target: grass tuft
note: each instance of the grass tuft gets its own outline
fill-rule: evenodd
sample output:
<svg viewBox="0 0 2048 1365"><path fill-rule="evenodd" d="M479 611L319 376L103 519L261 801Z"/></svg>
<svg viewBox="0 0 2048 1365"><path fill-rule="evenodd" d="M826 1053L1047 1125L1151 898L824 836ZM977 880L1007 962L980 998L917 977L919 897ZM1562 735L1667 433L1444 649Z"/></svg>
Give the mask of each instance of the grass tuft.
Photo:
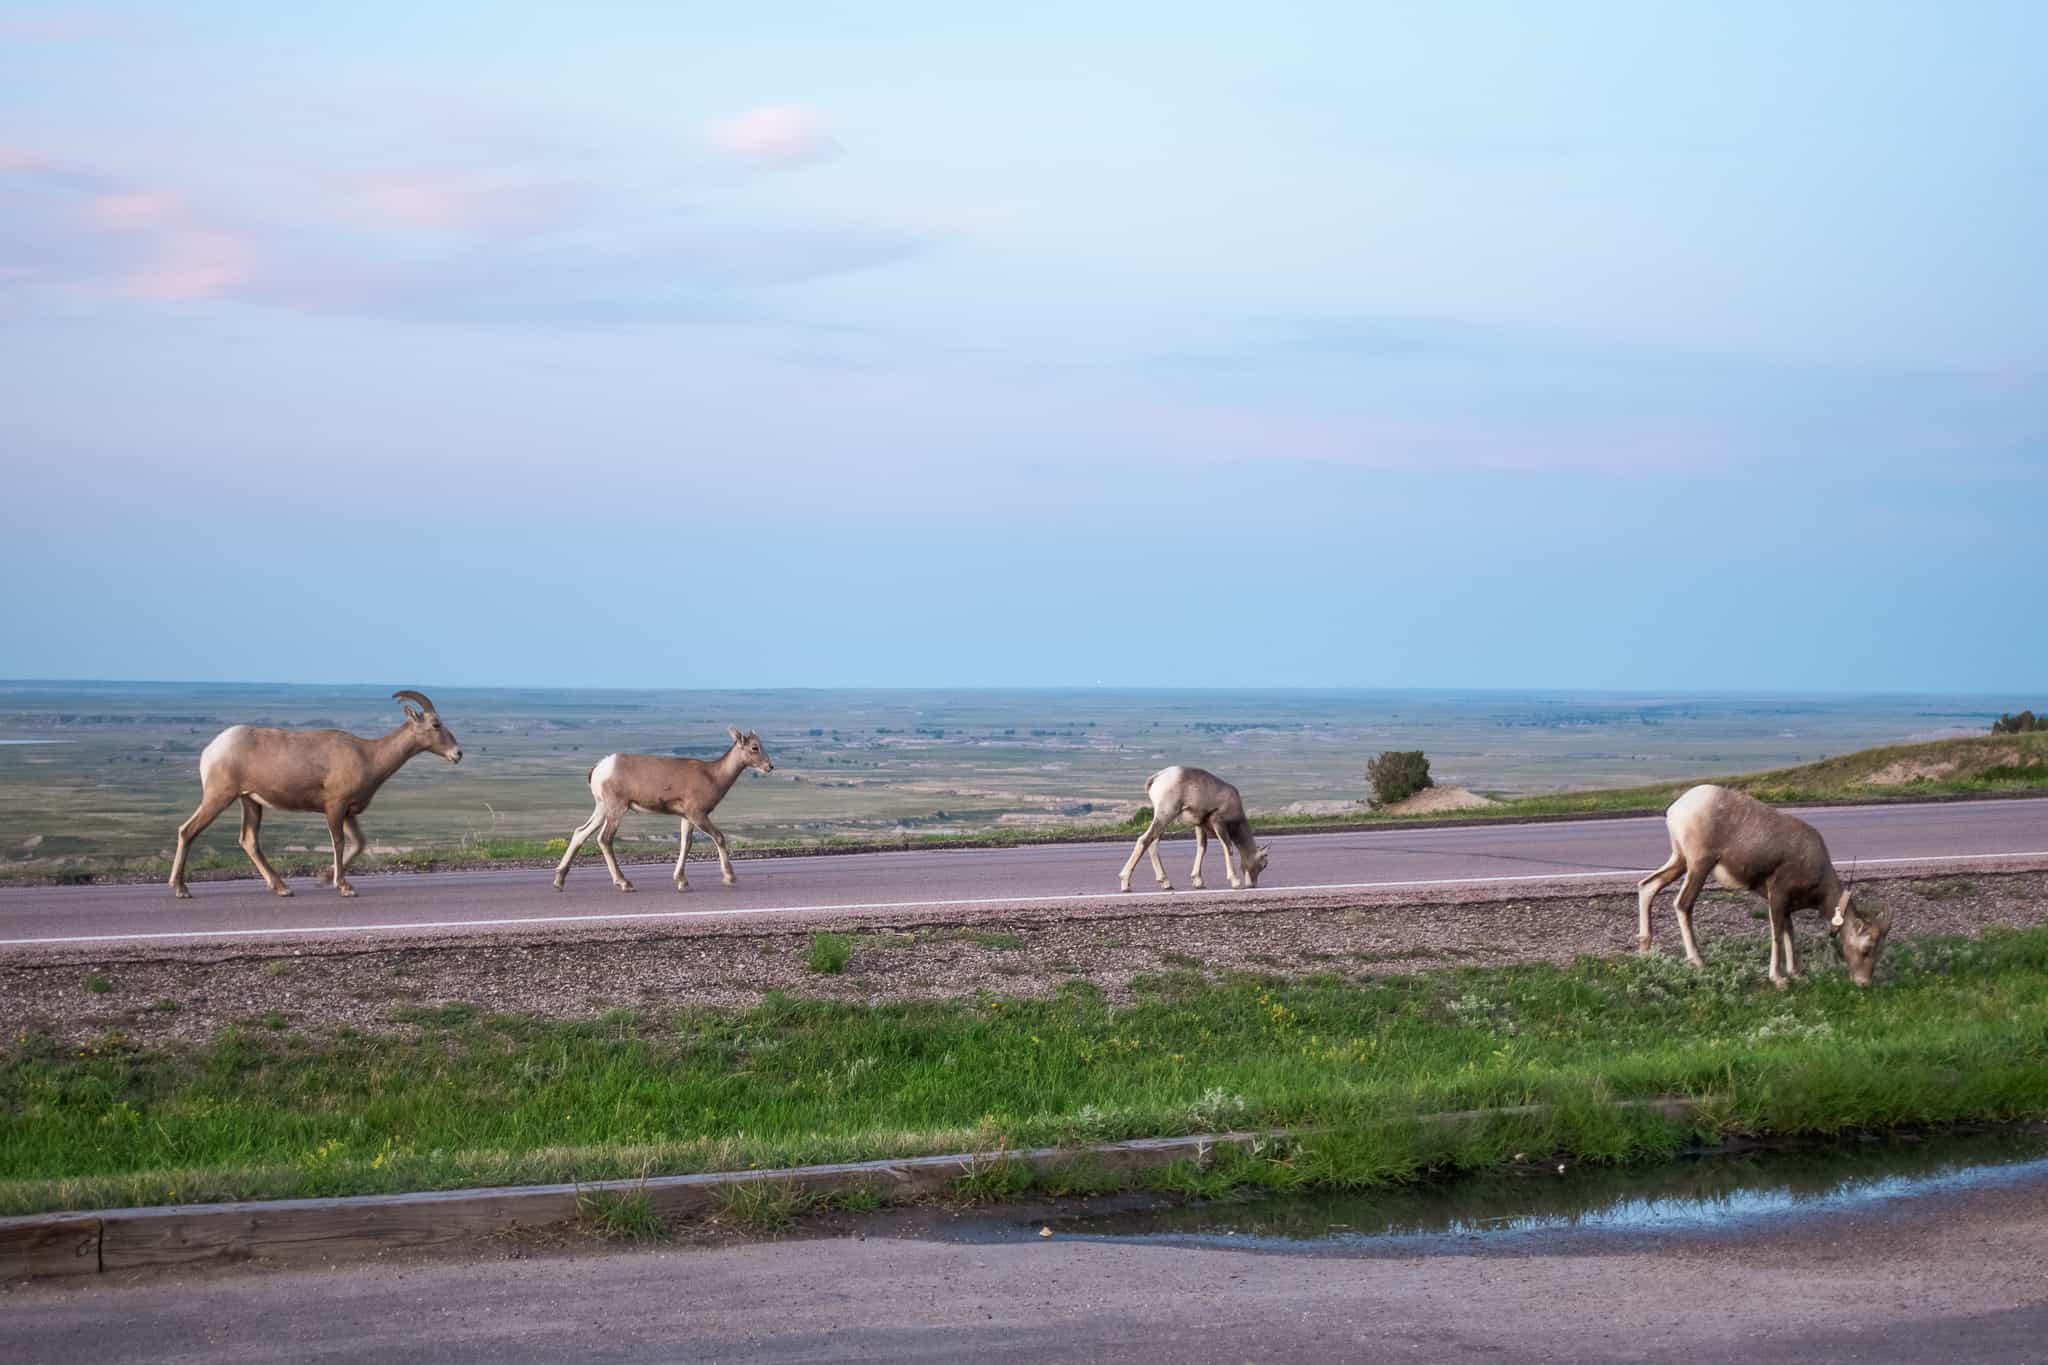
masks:
<svg viewBox="0 0 2048 1365"><path fill-rule="evenodd" d="M847 935L831 932L816 932L811 935L805 957L805 966L815 973L838 975L845 971L854 951L852 941Z"/></svg>

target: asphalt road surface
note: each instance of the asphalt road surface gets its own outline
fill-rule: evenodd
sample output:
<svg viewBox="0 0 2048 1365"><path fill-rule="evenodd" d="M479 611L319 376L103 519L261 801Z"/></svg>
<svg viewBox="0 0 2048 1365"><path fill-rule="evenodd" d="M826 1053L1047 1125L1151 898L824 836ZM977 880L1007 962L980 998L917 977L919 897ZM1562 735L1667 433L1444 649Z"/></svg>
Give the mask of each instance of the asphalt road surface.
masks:
<svg viewBox="0 0 2048 1365"><path fill-rule="evenodd" d="M1683 1361L1690 1365L1826 1365L1830 1362L2043 1362L2048 1348L2048 1178L1852 1203L1844 1211L1659 1233L1574 1230L1557 1236L1488 1238L1423 1252L1397 1246L1318 1255L1033 1234L994 1243L884 1235L684 1249L555 1251L512 1260L502 1248L469 1256L296 1269L114 1274L0 1290L0 1359L63 1365L118 1361L415 1362L900 1361L1132 1362L1339 1361Z"/></svg>
<svg viewBox="0 0 2048 1365"><path fill-rule="evenodd" d="M309 879L297 880L293 899L274 898L258 880L194 883L191 901L177 901L162 884L0 890L0 951L69 944L292 938L307 935L386 937L463 934L716 917L943 916L990 907L1103 909L1118 899L1115 877L1129 846L1083 844L994 849L877 853L742 860L736 888L722 886L714 864L691 863L691 891L678 896L669 878L672 862L629 867L636 894L617 893L600 866L579 864L561 894L543 868L356 876L360 896L346 901ZM1161 845L1178 896L1278 901L1375 889L1453 885L1499 888L1519 883L1618 884L1662 863L1668 848L1660 817L1274 836L1272 860L1256 892L1229 892L1216 848L1209 851L1207 892L1189 890L1192 841L1183 835ZM1823 832L1838 865L1874 875L1919 871L1949 860L2048 853L2048 798L1998 801L1826 808L1799 812ZM1151 899L1151 873L1141 866L1126 901Z"/></svg>

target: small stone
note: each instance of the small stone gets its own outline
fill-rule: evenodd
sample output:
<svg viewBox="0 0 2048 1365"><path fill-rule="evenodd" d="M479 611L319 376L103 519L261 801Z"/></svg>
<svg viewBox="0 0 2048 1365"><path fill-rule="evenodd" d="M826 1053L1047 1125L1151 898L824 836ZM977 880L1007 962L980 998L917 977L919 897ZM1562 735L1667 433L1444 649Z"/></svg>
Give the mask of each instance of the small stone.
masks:
<svg viewBox="0 0 2048 1365"><path fill-rule="evenodd" d="M1054 1235L1052 1229L1048 1226L1042 1226L1039 1233L1040 1238L1050 1238Z"/></svg>

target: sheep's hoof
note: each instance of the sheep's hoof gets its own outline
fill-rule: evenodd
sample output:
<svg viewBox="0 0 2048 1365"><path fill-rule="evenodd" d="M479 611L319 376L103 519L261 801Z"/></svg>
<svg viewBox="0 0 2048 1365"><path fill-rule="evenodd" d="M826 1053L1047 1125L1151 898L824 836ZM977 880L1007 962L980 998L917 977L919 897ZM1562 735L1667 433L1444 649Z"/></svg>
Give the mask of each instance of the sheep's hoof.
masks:
<svg viewBox="0 0 2048 1365"><path fill-rule="evenodd" d="M288 885L280 883L272 888L273 894L280 898L288 898L292 897L294 893Z"/></svg>
<svg viewBox="0 0 2048 1365"><path fill-rule="evenodd" d="M736 877L729 875L724 875L722 879L723 884L728 887L736 885Z"/></svg>
<svg viewBox="0 0 2048 1365"><path fill-rule="evenodd" d="M1637 952L1647 954L1653 952L1653 947L1652 940L1647 937L1639 937L1637 941Z"/></svg>
<svg viewBox="0 0 2048 1365"><path fill-rule="evenodd" d="M675 888L678 893L686 893L689 889L687 882L679 881L675 883Z"/></svg>
<svg viewBox="0 0 2048 1365"><path fill-rule="evenodd" d="M617 890L623 893L630 893L635 891L635 886L628 881L620 881L616 883Z"/></svg>
<svg viewBox="0 0 2048 1365"><path fill-rule="evenodd" d="M345 883L338 887L339 893L343 898L352 898L356 897L357 893L354 887ZM289 895L289 890L282 894Z"/></svg>
<svg viewBox="0 0 2048 1365"><path fill-rule="evenodd" d="M1130 886L1128 881L1120 881L1119 886L1119 891L1125 893L1130 892ZM185 892L181 890L179 895L189 897L189 893Z"/></svg>
<svg viewBox="0 0 2048 1365"><path fill-rule="evenodd" d="M1158 885L1158 890L1170 892L1175 890L1174 885L1169 881L1161 881Z"/></svg>
<svg viewBox="0 0 2048 1365"><path fill-rule="evenodd" d="M1772 985L1776 988L1780 990L1786 989L1790 983L1788 978L1779 976L1771 978Z"/></svg>
<svg viewBox="0 0 2048 1365"><path fill-rule="evenodd" d="M192 899L192 895L188 888L182 885L172 887L176 899Z"/></svg>
<svg viewBox="0 0 2048 1365"><path fill-rule="evenodd" d="M1206 884L1202 879L1196 878L1191 883L1192 889L1206 889Z"/></svg>
<svg viewBox="0 0 2048 1365"><path fill-rule="evenodd" d="M561 877L557 877L553 881L552 885L554 890L559 893L565 890L565 879Z"/></svg>

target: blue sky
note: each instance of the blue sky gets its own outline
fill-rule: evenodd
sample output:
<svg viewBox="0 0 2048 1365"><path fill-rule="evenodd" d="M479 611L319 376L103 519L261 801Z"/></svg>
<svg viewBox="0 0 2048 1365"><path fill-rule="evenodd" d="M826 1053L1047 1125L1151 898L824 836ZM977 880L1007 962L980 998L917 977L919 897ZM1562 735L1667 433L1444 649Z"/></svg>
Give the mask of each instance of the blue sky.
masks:
<svg viewBox="0 0 2048 1365"><path fill-rule="evenodd" d="M2042 503L2048 476L2048 90L2037 78L2048 10L2034 3L1031 5L997 18L963 5L10 6L0 0L0 451L10 494L0 552L0 676L705 686L1063 684L2037 690L2048 681Z"/></svg>

